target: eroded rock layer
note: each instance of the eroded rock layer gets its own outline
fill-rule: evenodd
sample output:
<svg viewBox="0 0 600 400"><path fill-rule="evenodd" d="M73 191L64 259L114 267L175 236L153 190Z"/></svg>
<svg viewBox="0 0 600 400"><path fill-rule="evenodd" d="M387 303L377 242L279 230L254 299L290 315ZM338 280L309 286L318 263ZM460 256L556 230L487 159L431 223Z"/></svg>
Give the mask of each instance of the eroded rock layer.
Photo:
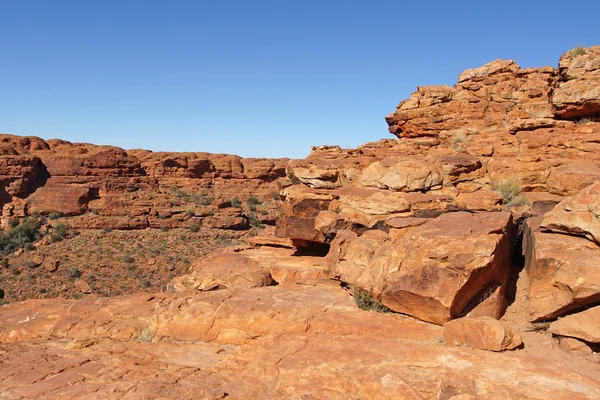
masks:
<svg viewBox="0 0 600 400"><path fill-rule="evenodd" d="M45 141L36 137L21 137L10 135L0 135L0 205L2 209L2 220L5 224L10 218L36 214L48 215L54 213L70 217L69 224L73 227L83 229L97 229L102 228L125 229L188 227L202 227L224 229L246 229L251 219L261 222L273 223L275 201L278 190L276 179L284 176L287 159L253 159L224 154L194 153L167 153L138 150L126 151L120 148L54 140ZM245 210L230 201L237 197L243 205L249 197L255 197L265 205L258 212Z"/></svg>

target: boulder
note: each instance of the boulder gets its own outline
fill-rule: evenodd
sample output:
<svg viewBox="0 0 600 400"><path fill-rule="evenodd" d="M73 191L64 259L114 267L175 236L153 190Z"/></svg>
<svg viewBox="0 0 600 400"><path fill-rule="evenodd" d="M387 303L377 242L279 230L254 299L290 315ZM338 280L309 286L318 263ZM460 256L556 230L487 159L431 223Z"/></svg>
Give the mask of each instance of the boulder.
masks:
<svg viewBox="0 0 600 400"><path fill-rule="evenodd" d="M560 318L552 323L550 326L550 331L556 335L571 337L583 340L590 343L600 343L600 305L586 310Z"/></svg>
<svg viewBox="0 0 600 400"><path fill-rule="evenodd" d="M172 283L174 289L180 291L192 289L196 289L202 291L207 291L227 288L233 291L237 291L254 287L269 286L272 282L272 278L268 270L264 268L257 262L247 257L234 253L213 253L194 262L191 268L191 274L175 278Z"/></svg>
<svg viewBox="0 0 600 400"><path fill-rule="evenodd" d="M560 202L553 210L546 213L541 223L541 227L554 232L564 233L569 235L582 236L600 245L600 181L596 181L595 183L587 187L577 194L567 198Z"/></svg>
<svg viewBox="0 0 600 400"><path fill-rule="evenodd" d="M600 299L600 247L584 238L557 234L540 232L537 228L535 219L529 218L525 224L523 249L525 257L525 268L529 277L529 309L531 313L531 321L543 321L552 320L569 312L596 304ZM541 218L537 218L538 225Z"/></svg>
<svg viewBox="0 0 600 400"><path fill-rule="evenodd" d="M564 54L559 61L559 72L562 78L553 92L552 97L552 103L558 115L563 118L578 118L600 114L600 65L597 60L600 59L600 45L595 47L581 48L574 49Z"/></svg>
<svg viewBox="0 0 600 400"><path fill-rule="evenodd" d="M474 347L482 350L499 351L510 350L521 346L523 342L520 335L508 324L489 317L479 317L475 318L460 318L444 323L444 336L446 344Z"/></svg>

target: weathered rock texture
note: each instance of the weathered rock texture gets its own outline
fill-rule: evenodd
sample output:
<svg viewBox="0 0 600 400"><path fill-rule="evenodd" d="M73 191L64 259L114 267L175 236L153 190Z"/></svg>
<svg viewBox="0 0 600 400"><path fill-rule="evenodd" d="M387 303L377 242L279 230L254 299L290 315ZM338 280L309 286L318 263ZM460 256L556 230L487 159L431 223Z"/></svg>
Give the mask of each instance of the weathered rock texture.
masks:
<svg viewBox="0 0 600 400"><path fill-rule="evenodd" d="M600 83L600 47L573 50L561 57L558 69L550 67L521 69L514 61L498 60L460 74L456 86L421 87L385 119L398 140L383 140L347 150L334 146L316 146L305 160L294 160L287 165L287 174L293 185L283 188L276 234L290 238L299 249L315 249L330 245L327 263L336 277L345 283L367 291L392 310L439 324L464 315L502 317L508 301L507 284L513 262L513 249L517 246L515 225L532 216L547 214L541 228L528 229L527 270L530 274L532 321L549 320L579 308L594 305L600 300L596 288L600 280L595 271L598 236L598 183L600 179L600 123L595 121ZM545 233L549 231L582 236L597 243L582 243L580 239Z"/></svg>
<svg viewBox="0 0 600 400"><path fill-rule="evenodd" d="M286 159L255 159L223 154L195 153L156 153L144 150L124 150L117 147L65 142L57 139L45 141L36 137L21 137L10 135L0 135L0 205L4 224L9 218L37 214L57 213L72 217L68 223L75 228L100 228L129 229L202 226L219 229L246 229L250 220L274 223L275 196L279 190L275 180L285 175ZM265 204L259 210L249 210L244 202L253 195ZM238 196L243 207L232 207L231 200Z"/></svg>
<svg viewBox="0 0 600 400"><path fill-rule="evenodd" d="M57 301L30 301L0 308L0 337L3 367L0 371L0 390L4 398L73 398L100 399L133 398L156 399L234 398L239 399L278 398L405 398L592 399L600 397L600 382L575 373L566 363L515 354L500 354L440 344L442 328L393 315L359 311L345 292L339 289L295 285L251 289L237 294L224 290L178 294L139 295L108 299L91 298L75 302Z"/></svg>

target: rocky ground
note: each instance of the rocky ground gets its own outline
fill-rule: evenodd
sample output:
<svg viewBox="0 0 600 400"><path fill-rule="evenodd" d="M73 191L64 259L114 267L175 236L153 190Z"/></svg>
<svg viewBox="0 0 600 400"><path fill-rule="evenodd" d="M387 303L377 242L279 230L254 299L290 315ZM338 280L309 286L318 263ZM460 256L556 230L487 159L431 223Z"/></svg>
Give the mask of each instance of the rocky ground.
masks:
<svg viewBox="0 0 600 400"><path fill-rule="evenodd" d="M79 299L51 298L12 302L0 307L0 398L113 398L136 399L196 398L409 399L600 399L600 143L600 47L572 49L560 58L558 67L521 69L514 61L499 60L460 74L456 86L421 87L385 119L397 140L386 140L351 149L328 146L315 147L307 159L288 162L285 178L252 174L242 159L242 172L229 167L222 177L199 158L220 166L221 157L155 155L140 151L123 154L116 176L138 173L135 197L116 178L97 198L91 181L100 179L96 168L106 164L103 157L82 163L94 179L57 180L60 190L48 184L68 159L52 164L60 143L47 141L50 150L31 138L25 155L18 139L8 138L16 156L8 155L5 186L13 198L3 207L3 217L49 212L59 197L72 206L74 187L87 187L83 210L67 214L80 235L65 232L59 245L70 260L75 247L89 251L75 262L97 262L110 253L126 257L114 262L123 280L131 264L148 265L154 274L135 277L160 282L161 292L99 297L99 288L78 286ZM196 242L189 232L199 214L198 238L212 237L214 230L273 221L267 200L274 184L280 189L276 229L236 235L241 241L210 252L183 248ZM242 209L223 199L210 207L223 212L183 214L197 186L172 185L169 179L188 179L192 173L195 185L210 179L234 193L244 193ZM32 221L13 226L4 247L11 250L8 271L25 254L38 254L39 266L57 266L39 239L26 250L13 249ZM43 184L23 171L45 164L50 177ZM259 210L252 191L260 183L264 222L249 217ZM147 176L165 178L156 193L145 189ZM172 279L156 277L177 259ZM51 223L44 238L57 236L60 230ZM130 214L117 216L115 204L123 204ZM128 231L100 231L104 225ZM114 275L93 273L109 282ZM139 248L135 235L147 235ZM151 257L151 242L161 253ZM40 154L39 161L31 161L31 154Z"/></svg>

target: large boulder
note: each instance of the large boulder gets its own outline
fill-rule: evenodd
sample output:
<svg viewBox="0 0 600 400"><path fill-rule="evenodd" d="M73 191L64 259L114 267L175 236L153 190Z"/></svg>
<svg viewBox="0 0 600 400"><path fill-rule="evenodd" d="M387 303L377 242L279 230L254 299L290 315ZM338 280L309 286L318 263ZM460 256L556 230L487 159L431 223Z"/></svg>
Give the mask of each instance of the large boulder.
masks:
<svg viewBox="0 0 600 400"><path fill-rule="evenodd" d="M540 232L537 226L541 218L529 218L525 226L523 251L525 256L525 266L529 279L529 307L532 321L539 321L552 320L569 312L596 304L600 299L600 248L595 243L580 237Z"/></svg>
<svg viewBox="0 0 600 400"><path fill-rule="evenodd" d="M600 306L596 306L578 313L572 314L559 319L550 325L550 331L557 335L577 338L592 343L600 343Z"/></svg>
<svg viewBox="0 0 600 400"><path fill-rule="evenodd" d="M462 318L453 320L444 324L444 336L446 344L459 345L473 347L484 350L497 351L511 350L522 345L522 337L510 325L490 317L479 317L477 318Z"/></svg>
<svg viewBox="0 0 600 400"><path fill-rule="evenodd" d="M600 181L598 181L584 189L576 195L569 197L562 201L551 211L545 214L541 224L541 227L555 232L578 236L582 236L600 245Z"/></svg>

